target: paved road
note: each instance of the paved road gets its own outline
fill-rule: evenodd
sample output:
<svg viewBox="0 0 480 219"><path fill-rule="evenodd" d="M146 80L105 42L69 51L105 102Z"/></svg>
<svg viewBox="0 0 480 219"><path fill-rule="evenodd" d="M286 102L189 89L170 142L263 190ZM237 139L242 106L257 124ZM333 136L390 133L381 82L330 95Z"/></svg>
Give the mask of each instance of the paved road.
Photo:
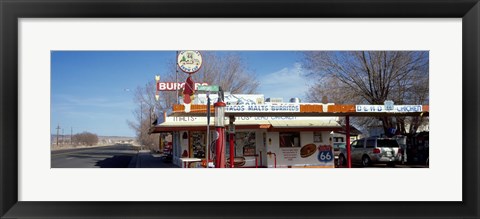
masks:
<svg viewBox="0 0 480 219"><path fill-rule="evenodd" d="M51 154L51 167L54 168L127 168L129 164L133 157L137 155L137 151L133 146L125 144L126 145L116 145L90 148L72 149L52 151Z"/></svg>
<svg viewBox="0 0 480 219"><path fill-rule="evenodd" d="M375 164L369 167L365 167L368 168L429 168L429 167L425 165L413 164L397 164L393 167L390 167L384 164ZM352 168L365 168L360 165L356 164L352 164ZM338 168L340 167L335 167ZM346 167L341 167L344 168Z"/></svg>
<svg viewBox="0 0 480 219"><path fill-rule="evenodd" d="M174 165L171 163L165 162L161 155L157 154L153 154L149 152L144 152L140 151L138 154L136 162L136 168L178 168L178 166Z"/></svg>

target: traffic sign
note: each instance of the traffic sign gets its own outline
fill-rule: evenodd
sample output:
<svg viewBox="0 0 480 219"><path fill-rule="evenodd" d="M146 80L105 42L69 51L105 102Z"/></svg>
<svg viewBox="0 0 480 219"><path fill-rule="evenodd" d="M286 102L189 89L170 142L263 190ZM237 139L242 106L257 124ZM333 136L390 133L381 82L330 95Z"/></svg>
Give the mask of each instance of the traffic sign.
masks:
<svg viewBox="0 0 480 219"><path fill-rule="evenodd" d="M199 86L198 87L198 91L213 92L219 92L219 86L217 85L211 85L207 86L201 85Z"/></svg>

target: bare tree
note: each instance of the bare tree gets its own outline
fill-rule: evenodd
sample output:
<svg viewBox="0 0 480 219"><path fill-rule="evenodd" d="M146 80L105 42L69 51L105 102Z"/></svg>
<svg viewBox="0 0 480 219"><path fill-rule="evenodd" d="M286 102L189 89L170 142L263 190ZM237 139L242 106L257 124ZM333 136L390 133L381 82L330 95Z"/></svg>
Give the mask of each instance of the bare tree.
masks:
<svg viewBox="0 0 480 219"><path fill-rule="evenodd" d="M165 110L164 105L171 99L163 99L163 102L157 102L155 99L155 82L152 76L152 81L147 83L143 86L139 86L134 90L133 95L133 99L136 105L137 105L133 112L135 121L127 121L128 124L136 133L137 142L143 147L144 146L151 150L155 150L158 146L158 135L150 135L150 129L157 118L156 112L159 111Z"/></svg>
<svg viewBox="0 0 480 219"><path fill-rule="evenodd" d="M340 103L361 104L383 104L385 100L392 100L397 104L427 104L429 100L428 91L429 53L424 51L364 51L342 52L321 51L317 52L304 52L303 66L309 73L305 76L314 78L319 81L312 86L312 91L306 96L311 100L315 100L325 95L334 102ZM396 118L380 118L386 134L388 128L395 127L403 134L408 132L413 133L424 120L423 118L414 118L398 117ZM410 124L410 129L405 131L405 124ZM363 120L365 124L369 122Z"/></svg>
<svg viewBox="0 0 480 219"><path fill-rule="evenodd" d="M95 134L88 132L81 132L83 133L76 134L72 136L72 142L77 145L86 145L90 146L94 145L98 143L98 136Z"/></svg>
<svg viewBox="0 0 480 219"><path fill-rule="evenodd" d="M244 93L248 94L256 92L259 83L254 75L248 71L246 65L239 55L231 53L202 52L203 63L201 69L197 73L190 75L195 82L207 83L211 85L220 85L224 91L228 91L234 93ZM134 101L137 105L133 112L135 117L135 121L127 121L130 127L136 131L138 142L152 149L158 147L158 135L149 135L149 130L152 126L158 111L168 111L172 109L173 105L177 103L177 98L182 95L182 90L158 92L159 101L155 101L155 86L154 75L152 75L152 81L148 82L144 85L136 88L133 94ZM161 76L161 81L166 82L185 82L189 75L180 71L176 74L176 62L166 63L170 66L171 72ZM175 57L171 59L176 61Z"/></svg>
<svg viewBox="0 0 480 219"><path fill-rule="evenodd" d="M226 91L233 93L239 93L250 94L255 92L259 85L255 75L248 71L244 62L239 55L232 53L221 55L212 52L210 53L205 53L205 64L201 73L197 76L200 81L204 81L211 84L215 84L221 86Z"/></svg>
<svg viewBox="0 0 480 219"><path fill-rule="evenodd" d="M196 73L191 75L195 82L204 82L213 85L221 86L225 92L249 94L255 93L259 85L255 75L247 69L246 64L238 54L227 52L202 52L203 63L201 69ZM173 71L165 76L166 81L174 81L178 75L178 82L185 82L189 75L180 71L177 75ZM175 64L170 63L172 71L175 69Z"/></svg>

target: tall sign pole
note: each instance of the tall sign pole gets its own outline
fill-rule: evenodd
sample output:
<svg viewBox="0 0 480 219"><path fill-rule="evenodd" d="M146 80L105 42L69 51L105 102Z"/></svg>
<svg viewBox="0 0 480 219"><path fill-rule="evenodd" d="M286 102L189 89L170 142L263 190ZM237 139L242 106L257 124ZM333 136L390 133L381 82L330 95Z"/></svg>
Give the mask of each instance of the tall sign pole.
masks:
<svg viewBox="0 0 480 219"><path fill-rule="evenodd" d="M206 153L207 167L208 169L208 161L212 159L210 156L210 131L211 110L211 108L210 92L219 92L219 87L215 85L209 86L200 85L199 87L198 85L198 91L200 92L204 92L206 93L207 103L207 110L206 114L207 118L207 130Z"/></svg>
<svg viewBox="0 0 480 219"><path fill-rule="evenodd" d="M195 90L195 83L193 80L192 75L198 71L199 71L202 66L202 62L203 62L201 53L198 51L177 51L177 73L179 69L188 75L184 85L182 93L183 99L184 110L186 113L190 112L190 107L192 102L194 98ZM208 162L209 152L208 148L209 140L209 114L210 112L208 108L207 113L208 120L207 123L207 135L206 156L205 154L207 167L208 167ZM178 83L176 84L177 94L177 105L178 103ZM207 96L208 99L208 93Z"/></svg>
<svg viewBox="0 0 480 219"><path fill-rule="evenodd" d="M179 51L177 57L177 65L179 69L188 74L184 87L182 94L183 94L183 103L185 108L185 112L190 112L191 103L194 97L195 89L195 83L191 76L195 73L200 70L203 61L201 55L199 51Z"/></svg>

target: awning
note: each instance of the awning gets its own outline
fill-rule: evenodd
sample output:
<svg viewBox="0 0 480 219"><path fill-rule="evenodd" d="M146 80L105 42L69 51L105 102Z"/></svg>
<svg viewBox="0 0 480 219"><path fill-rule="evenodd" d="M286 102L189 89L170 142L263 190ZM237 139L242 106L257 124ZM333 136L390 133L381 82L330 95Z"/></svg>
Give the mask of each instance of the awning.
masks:
<svg viewBox="0 0 480 219"><path fill-rule="evenodd" d="M235 121L235 129L268 129L268 131L338 131L342 130L342 126L333 120L244 120ZM168 121L155 126L152 128L151 133L156 133L172 131L206 131L206 122L184 121L186 122L174 122ZM210 130L215 128L212 121L210 121ZM225 125L228 126L228 123Z"/></svg>
<svg viewBox="0 0 480 219"><path fill-rule="evenodd" d="M206 130L206 123L198 122L165 122L152 127L151 133L156 133L174 131L199 131ZM210 122L210 128L213 129L213 124L214 123Z"/></svg>
<svg viewBox="0 0 480 219"><path fill-rule="evenodd" d="M354 126L350 125L350 135L353 136L357 136L362 134L362 132L361 132L356 128ZM347 128L343 127L342 130L338 131L336 131L336 133L346 135L347 131L346 133L346 129Z"/></svg>
<svg viewBox="0 0 480 219"><path fill-rule="evenodd" d="M273 131L333 131L342 130L342 126L337 122L333 120L303 120L289 121L275 120L270 122L272 126L273 127L268 130Z"/></svg>
<svg viewBox="0 0 480 219"><path fill-rule="evenodd" d="M151 133L156 133L172 131L206 131L207 127L206 122L176 122L166 121L166 122L159 124L152 128ZM267 121L258 120L256 121L237 121L233 124L235 124L235 129L267 129L271 127L271 124ZM210 129L215 129L214 124L212 119L210 122ZM226 125L228 126L228 122Z"/></svg>

